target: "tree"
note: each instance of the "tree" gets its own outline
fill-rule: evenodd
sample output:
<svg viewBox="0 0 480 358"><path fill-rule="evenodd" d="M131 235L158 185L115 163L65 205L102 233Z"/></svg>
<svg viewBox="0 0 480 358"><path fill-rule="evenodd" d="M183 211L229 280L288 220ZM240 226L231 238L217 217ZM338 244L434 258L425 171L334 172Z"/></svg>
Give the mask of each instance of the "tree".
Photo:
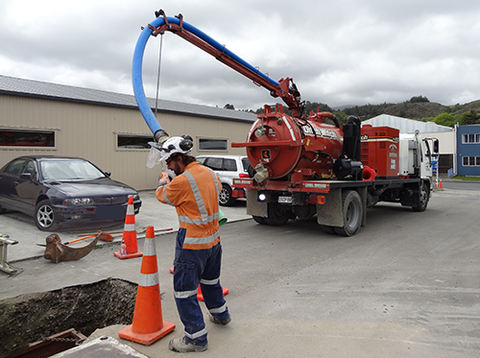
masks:
<svg viewBox="0 0 480 358"><path fill-rule="evenodd" d="M477 113L473 110L471 110L471 111L463 113L462 116L461 124L464 125L479 124L479 118Z"/></svg>
<svg viewBox="0 0 480 358"><path fill-rule="evenodd" d="M413 103L430 102L427 97L421 96L415 96L411 98L409 102L412 103Z"/></svg>
<svg viewBox="0 0 480 358"><path fill-rule="evenodd" d="M453 116L449 113L444 113L440 114L433 119L433 122L439 125L447 126L450 127L454 127L454 126L456 122Z"/></svg>

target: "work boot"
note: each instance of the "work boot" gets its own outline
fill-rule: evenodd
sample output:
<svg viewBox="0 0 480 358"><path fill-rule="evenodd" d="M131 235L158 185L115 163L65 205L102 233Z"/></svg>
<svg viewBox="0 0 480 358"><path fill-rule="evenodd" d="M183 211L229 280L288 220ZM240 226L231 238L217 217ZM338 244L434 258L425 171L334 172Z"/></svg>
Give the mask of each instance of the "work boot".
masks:
<svg viewBox="0 0 480 358"><path fill-rule="evenodd" d="M228 318L222 321L218 319L212 315L210 315L210 321L216 324L227 325L231 322L231 316L228 316Z"/></svg>
<svg viewBox="0 0 480 358"><path fill-rule="evenodd" d="M169 349L172 351L181 353L196 352L200 352L204 351L208 349L208 344L204 346L191 344L185 341L185 337L181 337L183 338L172 339L169 343Z"/></svg>

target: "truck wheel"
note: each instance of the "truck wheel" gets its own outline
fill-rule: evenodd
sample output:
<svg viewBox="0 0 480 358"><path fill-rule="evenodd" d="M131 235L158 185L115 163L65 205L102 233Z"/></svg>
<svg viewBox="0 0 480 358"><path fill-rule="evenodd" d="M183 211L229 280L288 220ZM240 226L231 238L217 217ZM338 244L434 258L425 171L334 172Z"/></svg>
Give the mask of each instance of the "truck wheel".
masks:
<svg viewBox="0 0 480 358"><path fill-rule="evenodd" d="M412 207L413 210L417 212L422 212L426 210L428 203L430 194L429 189L429 188L426 182L423 182L422 186L421 186L419 194L418 203L413 206Z"/></svg>
<svg viewBox="0 0 480 358"><path fill-rule="evenodd" d="M291 216L291 214L287 206L280 205L276 203L269 203L268 206L268 217L264 218L265 222L269 225L275 226L279 226L283 225L287 223Z"/></svg>
<svg viewBox="0 0 480 358"><path fill-rule="evenodd" d="M56 230L58 226L55 222L55 217L53 208L48 200L42 200L37 204L35 211L34 220L37 228L43 231L52 231Z"/></svg>
<svg viewBox="0 0 480 358"><path fill-rule="evenodd" d="M335 228L331 226L321 225L319 225L321 231L328 234L336 234Z"/></svg>
<svg viewBox="0 0 480 358"><path fill-rule="evenodd" d="M263 217L257 216L253 216L251 217L255 220L254 221L262 225L266 225L267 223L265 222L265 218Z"/></svg>
<svg viewBox="0 0 480 358"><path fill-rule="evenodd" d="M233 205L236 199L232 197L232 190L230 186L226 184L222 184L222 189L219 195L219 204L223 206L229 206Z"/></svg>
<svg viewBox="0 0 480 358"><path fill-rule="evenodd" d="M341 228L336 227L335 230L337 234L347 236L352 236L356 234L359 230L363 219L363 207L361 198L358 192L353 190L348 190L343 193L342 197L343 201L342 206L344 226Z"/></svg>

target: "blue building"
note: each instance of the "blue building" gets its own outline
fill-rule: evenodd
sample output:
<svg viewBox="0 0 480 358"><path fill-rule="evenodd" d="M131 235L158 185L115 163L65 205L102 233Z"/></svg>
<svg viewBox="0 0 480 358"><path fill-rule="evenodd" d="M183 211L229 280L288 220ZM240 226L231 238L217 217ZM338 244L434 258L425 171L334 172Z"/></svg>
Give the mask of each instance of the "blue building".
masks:
<svg viewBox="0 0 480 358"><path fill-rule="evenodd" d="M462 125L457 127L457 174L461 176L480 176L480 125Z"/></svg>

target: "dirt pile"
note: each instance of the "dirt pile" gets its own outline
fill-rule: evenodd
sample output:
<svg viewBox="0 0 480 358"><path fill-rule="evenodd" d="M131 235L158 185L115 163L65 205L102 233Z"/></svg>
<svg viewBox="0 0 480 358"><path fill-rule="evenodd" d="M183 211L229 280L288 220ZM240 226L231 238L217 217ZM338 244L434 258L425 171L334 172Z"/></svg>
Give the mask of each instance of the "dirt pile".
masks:
<svg viewBox="0 0 480 358"><path fill-rule="evenodd" d="M57 333L73 328L87 337L97 329L116 324L131 324L133 317L137 288L137 284L124 280L112 278L89 284L67 287L57 290L23 295L0 301L0 332L2 338L0 342L0 357L17 350L26 347L30 344Z"/></svg>

